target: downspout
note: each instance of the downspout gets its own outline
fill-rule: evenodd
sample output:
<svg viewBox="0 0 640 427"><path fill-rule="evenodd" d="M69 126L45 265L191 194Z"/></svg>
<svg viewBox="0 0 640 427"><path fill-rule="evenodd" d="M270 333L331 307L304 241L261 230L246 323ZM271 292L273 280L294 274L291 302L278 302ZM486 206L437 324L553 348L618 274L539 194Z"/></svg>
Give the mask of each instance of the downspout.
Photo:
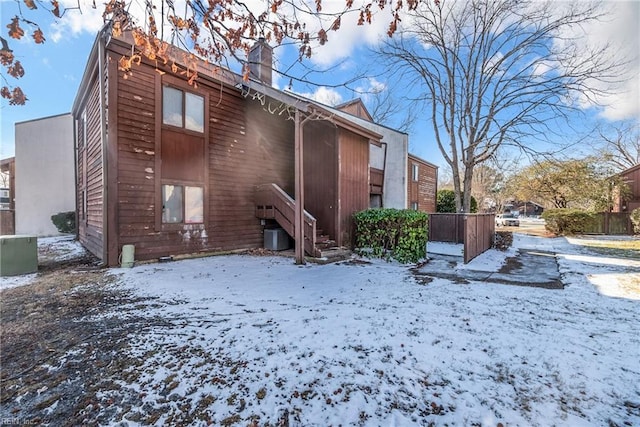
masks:
<svg viewBox="0 0 640 427"><path fill-rule="evenodd" d="M73 129L74 153L74 186L75 208L75 240L79 242L79 221L80 223L78 200L78 146L78 127L77 120L74 113L72 111Z"/></svg>
<svg viewBox="0 0 640 427"><path fill-rule="evenodd" d="M385 192L387 176L387 154L388 144L385 142L380 141L380 144L384 146L383 167L383 185L381 199L382 206L384 209L385 205L384 201L385 197Z"/></svg>
<svg viewBox="0 0 640 427"><path fill-rule="evenodd" d="M103 245L103 254L102 259L104 263L108 264L108 205L107 200L108 196L107 179L108 166L107 161L108 152L107 147L107 131L105 103L104 63L105 49L105 31L101 31L99 36L98 51L98 73L99 101L101 142L102 148L102 189L103 199L102 203Z"/></svg>

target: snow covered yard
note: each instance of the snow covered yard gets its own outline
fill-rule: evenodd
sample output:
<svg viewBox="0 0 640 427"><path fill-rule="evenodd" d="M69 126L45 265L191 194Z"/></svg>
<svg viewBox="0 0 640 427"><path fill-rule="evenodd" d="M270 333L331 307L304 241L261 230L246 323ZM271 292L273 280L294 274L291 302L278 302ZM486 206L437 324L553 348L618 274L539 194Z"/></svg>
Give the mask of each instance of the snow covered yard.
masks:
<svg viewBox="0 0 640 427"><path fill-rule="evenodd" d="M53 310L40 322L60 323L58 335L45 338L27 332L22 339L27 358L17 360L20 372L3 371L2 421L29 421L99 425L351 426L498 425L544 426L640 425L640 259L595 250L580 239L544 238L515 235L513 247L506 252L491 250L466 265L450 263L448 273L469 276L469 270L483 271L482 281L435 278L427 284L417 278L420 268L357 258L339 264L295 266L290 258L271 256L221 256L106 270L102 281L98 271L78 272L71 269L57 275L62 282L87 280L78 286L65 285L63 294L53 294L49 282L37 284L43 310ZM525 251L557 254L553 266L558 270L565 289L512 286L490 281L509 258ZM5 314L7 297L21 290L28 303L29 283L40 279L40 273L19 278L0 278L0 288L19 287L0 292ZM76 243L67 239L42 242L44 253L76 253ZM40 347L43 359L27 357ZM24 326L34 328L37 313ZM56 272L46 272L44 279L53 280ZM21 363L36 363L26 370Z"/></svg>
<svg viewBox="0 0 640 427"><path fill-rule="evenodd" d="M640 260L607 258L590 254L588 250L563 238L547 239L516 235L515 249L555 251L565 290L552 290L476 282L461 286L445 279L419 286L407 266L358 260L330 265L295 266L290 259L278 257L226 256L138 266L130 270L118 270L120 283L150 302L134 312L168 322L142 331L131 339L131 353L141 362L124 370L120 386L143 397L143 407L118 409L112 419L144 424L212 423L226 425L494 425L640 425L640 295L609 282L608 277L640 281ZM472 262L486 270L488 265L498 267L510 253L491 251ZM107 391L100 397L104 402L118 400ZM128 308L111 315L127 315Z"/></svg>

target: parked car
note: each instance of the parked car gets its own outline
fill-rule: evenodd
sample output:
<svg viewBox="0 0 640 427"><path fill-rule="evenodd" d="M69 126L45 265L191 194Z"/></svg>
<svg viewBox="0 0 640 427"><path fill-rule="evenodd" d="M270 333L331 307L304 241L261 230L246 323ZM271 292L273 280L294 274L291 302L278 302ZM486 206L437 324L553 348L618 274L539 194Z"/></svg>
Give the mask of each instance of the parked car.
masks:
<svg viewBox="0 0 640 427"><path fill-rule="evenodd" d="M495 218L496 226L516 226L516 227L520 225L520 222L518 217L511 213L506 213L502 214L498 214Z"/></svg>

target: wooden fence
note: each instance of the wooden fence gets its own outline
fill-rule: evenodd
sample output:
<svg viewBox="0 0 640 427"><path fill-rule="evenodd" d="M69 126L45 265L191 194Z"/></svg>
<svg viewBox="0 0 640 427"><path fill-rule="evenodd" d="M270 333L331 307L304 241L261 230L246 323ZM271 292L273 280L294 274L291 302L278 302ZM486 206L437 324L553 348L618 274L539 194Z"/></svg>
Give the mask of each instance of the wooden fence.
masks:
<svg viewBox="0 0 640 427"><path fill-rule="evenodd" d="M433 213L429 215L429 241L460 243L464 244L464 262L467 263L485 251L491 248L494 242L495 232L495 214L471 214L441 213Z"/></svg>
<svg viewBox="0 0 640 427"><path fill-rule="evenodd" d="M0 235L15 235L15 210L0 210Z"/></svg>
<svg viewBox="0 0 640 427"><path fill-rule="evenodd" d="M633 226L631 221L629 212L614 213L612 212L606 212L594 214L594 220L590 223L585 231L585 233L612 235L634 235Z"/></svg>

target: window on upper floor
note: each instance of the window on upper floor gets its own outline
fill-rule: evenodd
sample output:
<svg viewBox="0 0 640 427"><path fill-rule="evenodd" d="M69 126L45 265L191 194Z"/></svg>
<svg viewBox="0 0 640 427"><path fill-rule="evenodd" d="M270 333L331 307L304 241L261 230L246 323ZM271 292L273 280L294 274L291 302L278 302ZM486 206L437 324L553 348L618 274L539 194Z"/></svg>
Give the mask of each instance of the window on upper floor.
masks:
<svg viewBox="0 0 640 427"><path fill-rule="evenodd" d="M412 180L414 181L418 181L419 179L419 165L414 163L412 165Z"/></svg>
<svg viewBox="0 0 640 427"><path fill-rule="evenodd" d="M204 132L204 97L169 86L163 86L162 113L163 124L173 126L200 133Z"/></svg>

